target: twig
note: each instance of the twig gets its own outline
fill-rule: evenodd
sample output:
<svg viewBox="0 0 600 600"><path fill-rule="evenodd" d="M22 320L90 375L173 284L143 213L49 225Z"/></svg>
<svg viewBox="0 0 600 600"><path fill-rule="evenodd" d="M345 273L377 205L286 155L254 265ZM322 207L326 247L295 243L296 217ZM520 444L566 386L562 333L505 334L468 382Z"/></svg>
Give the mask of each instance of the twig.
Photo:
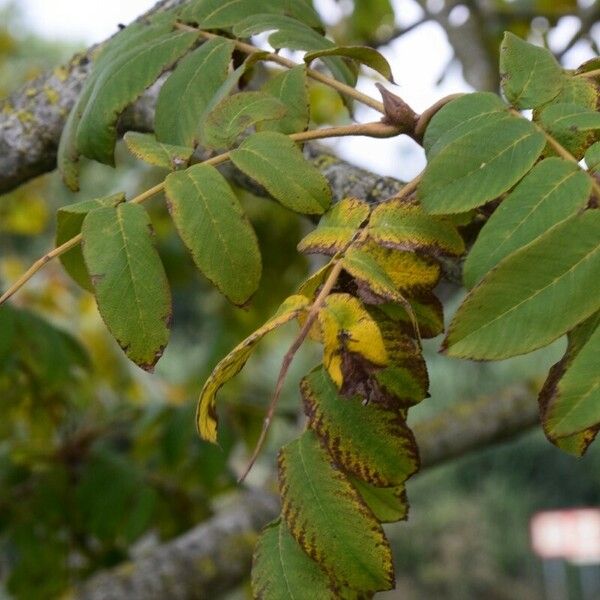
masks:
<svg viewBox="0 0 600 600"><path fill-rule="evenodd" d="M299 333L283 358L274 393L264 420L261 433L251 457L243 473L238 479L238 483L242 483L252 468L262 449L276 409L287 373L294 357L304 341L318 315L320 309L323 303L337 281L343 267L343 263L340 257L334 259L335 263L313 304Z"/></svg>

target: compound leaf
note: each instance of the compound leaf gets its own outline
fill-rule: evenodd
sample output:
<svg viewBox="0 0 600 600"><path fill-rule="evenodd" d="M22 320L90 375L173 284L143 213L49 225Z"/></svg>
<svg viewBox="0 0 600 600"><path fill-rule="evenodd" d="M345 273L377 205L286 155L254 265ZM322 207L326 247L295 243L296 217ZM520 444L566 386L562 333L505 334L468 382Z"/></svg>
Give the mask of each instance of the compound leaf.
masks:
<svg viewBox="0 0 600 600"><path fill-rule="evenodd" d="M88 213L82 224L83 255L94 289L99 311L108 328L131 360L146 370L151 370L161 355L168 341L171 315L171 302L169 285L161 262L152 240L151 223L145 210L139 205L124 203L114 208L99 208Z"/></svg>
<svg viewBox="0 0 600 600"><path fill-rule="evenodd" d="M179 234L200 271L234 304L243 305L258 288L261 275L261 258L255 233L238 200L225 179L213 166L200 164L171 174L165 180L165 189L170 214Z"/></svg>
<svg viewBox="0 0 600 600"><path fill-rule="evenodd" d="M306 297L299 295L292 295L280 307L275 315L261 327L239 344L225 357L216 366L202 389L198 402L197 417L197 426L200 436L206 440L216 444L217 436L217 420L215 404L215 397L220 388L243 368L257 343L269 332L294 319L308 306L309 301Z"/></svg>

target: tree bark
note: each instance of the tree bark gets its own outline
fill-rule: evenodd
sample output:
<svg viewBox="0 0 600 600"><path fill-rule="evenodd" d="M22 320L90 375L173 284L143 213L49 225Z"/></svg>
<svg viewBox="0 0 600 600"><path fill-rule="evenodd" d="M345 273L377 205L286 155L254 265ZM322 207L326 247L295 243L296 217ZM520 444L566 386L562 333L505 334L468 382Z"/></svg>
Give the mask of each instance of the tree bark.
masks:
<svg viewBox="0 0 600 600"><path fill-rule="evenodd" d="M242 493L234 507L221 513L176 539L151 549L144 555L115 569L94 576L83 584L74 595L79 600L200 600L212 598L239 585L249 574L254 543L261 528L279 514L278 499L272 494L262 491L249 491ZM524 385L518 385L507 389L498 395L459 405L441 413L432 419L416 425L414 431L421 454L422 468L427 469L485 447L515 438L519 434L532 428L538 422L536 395L534 390Z"/></svg>

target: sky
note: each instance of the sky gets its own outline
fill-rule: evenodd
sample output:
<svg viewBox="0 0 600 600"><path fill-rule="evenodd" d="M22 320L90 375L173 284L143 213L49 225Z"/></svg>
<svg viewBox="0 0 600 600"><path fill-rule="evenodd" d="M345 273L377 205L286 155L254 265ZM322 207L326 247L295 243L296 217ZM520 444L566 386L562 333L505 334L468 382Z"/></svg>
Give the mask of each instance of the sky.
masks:
<svg viewBox="0 0 600 600"><path fill-rule="evenodd" d="M452 67L440 87L436 84L453 54L442 28L432 23L425 23L381 50L392 66L397 87L386 84L392 91L400 95L419 113L438 99L450 93L472 91L462 77L459 67ZM13 2L23 11L27 23L36 32L46 37L67 40L86 46L104 39L116 32L119 23L128 23L155 4L155 0L0 0L0 6ZM403 136L389 140L376 140L365 138L346 138L332 142L338 154L354 163L382 174L406 180L415 176L425 165L423 150L412 141ZM421 9L414 0L394 0L398 25L406 26L420 19L422 15ZM335 22L349 2L329 0L315 0L315 4L327 22ZM565 18L550 41L559 48L576 25L576 19ZM380 97L372 78L360 77L358 88L376 98ZM380 119L380 115L373 110L360 107L354 117L361 122ZM588 57L576 48L568 57L572 67Z"/></svg>

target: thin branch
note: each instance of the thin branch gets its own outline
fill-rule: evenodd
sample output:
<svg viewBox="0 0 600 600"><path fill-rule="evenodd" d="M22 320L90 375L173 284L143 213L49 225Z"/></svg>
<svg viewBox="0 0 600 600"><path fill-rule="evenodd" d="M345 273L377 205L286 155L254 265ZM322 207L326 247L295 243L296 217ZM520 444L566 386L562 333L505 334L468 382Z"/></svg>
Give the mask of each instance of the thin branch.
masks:
<svg viewBox="0 0 600 600"><path fill-rule="evenodd" d="M262 449L274 415L289 368L294 357L304 341L317 317L322 305L334 286L343 268L341 257L333 260L334 265L315 300L299 333L288 350L283 358L274 393L264 420L261 433L251 457L247 465L242 474L238 479L238 483L242 483L252 468Z"/></svg>

